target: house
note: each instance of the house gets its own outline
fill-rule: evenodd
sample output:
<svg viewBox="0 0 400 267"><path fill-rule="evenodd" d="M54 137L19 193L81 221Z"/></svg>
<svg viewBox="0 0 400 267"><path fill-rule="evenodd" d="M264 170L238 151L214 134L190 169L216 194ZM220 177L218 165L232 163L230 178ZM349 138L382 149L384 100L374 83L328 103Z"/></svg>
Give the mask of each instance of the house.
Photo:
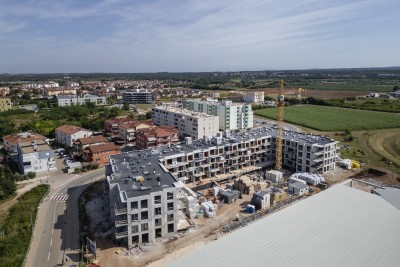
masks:
<svg viewBox="0 0 400 267"><path fill-rule="evenodd" d="M119 126L121 125L128 124L135 121L135 119L125 116L121 117L118 117L114 119L106 120L105 123L105 133L110 133L111 136L119 136Z"/></svg>
<svg viewBox="0 0 400 267"><path fill-rule="evenodd" d="M146 149L152 147L170 144L176 144L179 140L179 133L174 127L166 126L156 126L154 127L138 129L136 133L136 145L137 149Z"/></svg>
<svg viewBox="0 0 400 267"><path fill-rule="evenodd" d="M309 191L309 186L301 182L296 182L288 185L288 193L290 194L294 194L300 196L301 196L308 193Z"/></svg>
<svg viewBox="0 0 400 267"><path fill-rule="evenodd" d="M63 125L55 129L55 131L56 141L66 147L70 147L74 145L74 142L78 139L92 136L93 135L92 131L76 126L70 125Z"/></svg>
<svg viewBox="0 0 400 267"><path fill-rule="evenodd" d="M6 151L13 153L18 153L18 143L23 142L30 142L42 140L43 141L48 142L49 140L48 138L44 136L31 131L27 131L27 132L18 133L9 135L3 137L4 147Z"/></svg>
<svg viewBox="0 0 400 267"><path fill-rule="evenodd" d="M120 152L119 148L113 143L108 143L89 146L83 150L83 158L85 162L90 162L95 163L99 165L104 165L109 163L109 157L112 155L119 154Z"/></svg>
<svg viewBox="0 0 400 267"><path fill-rule="evenodd" d="M18 142L18 163L23 174L30 172L45 172L49 171L56 170L55 157L55 152L45 141L41 140L29 142Z"/></svg>
<svg viewBox="0 0 400 267"><path fill-rule="evenodd" d="M83 151L83 149L89 146L94 145L98 145L103 144L108 142L108 141L104 136L100 135L95 135L97 136L93 136L82 138L80 138L74 142L74 145L78 153L80 156Z"/></svg>
<svg viewBox="0 0 400 267"><path fill-rule="evenodd" d="M134 121L130 123L126 124L123 124L119 126L119 137L126 142L128 142L136 140L136 131L140 129L149 128L154 125L153 124L151 120L146 120L142 121Z"/></svg>

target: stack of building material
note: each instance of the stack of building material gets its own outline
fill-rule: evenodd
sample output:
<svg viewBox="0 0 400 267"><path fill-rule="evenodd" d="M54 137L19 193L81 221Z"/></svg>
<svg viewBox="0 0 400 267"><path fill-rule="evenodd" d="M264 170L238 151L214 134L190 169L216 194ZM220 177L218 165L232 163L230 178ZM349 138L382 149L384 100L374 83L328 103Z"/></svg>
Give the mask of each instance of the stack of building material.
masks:
<svg viewBox="0 0 400 267"><path fill-rule="evenodd" d="M227 190L225 192L221 192L220 195L221 200L224 200L224 203L230 203L234 201L239 198L239 191L235 191Z"/></svg>
<svg viewBox="0 0 400 267"><path fill-rule="evenodd" d="M283 173L279 171L273 170L269 170L271 171L267 171L265 175L266 179L266 180L270 181L274 183L277 183L281 181L283 176Z"/></svg>
<svg viewBox="0 0 400 267"><path fill-rule="evenodd" d="M344 168L345 169L351 169L352 167L352 160L348 159L342 159L344 160L341 160L338 162L338 166L340 166Z"/></svg>
<svg viewBox="0 0 400 267"><path fill-rule="evenodd" d="M213 189L213 195L216 196L219 194L220 190L220 188L216 186L214 186Z"/></svg>
<svg viewBox="0 0 400 267"><path fill-rule="evenodd" d="M308 183L307 182L303 180L293 177L290 177L288 180L288 184L291 184L296 182L300 182L304 184Z"/></svg>
<svg viewBox="0 0 400 267"><path fill-rule="evenodd" d="M324 177L318 174L308 173L295 173L289 178L297 178L306 181L308 184L315 185L313 186L317 185L322 182L326 182L325 181Z"/></svg>
<svg viewBox="0 0 400 267"><path fill-rule="evenodd" d="M204 212L204 213L207 217L212 218L216 212L216 209L214 204L210 201L206 201L206 202L201 203L201 207Z"/></svg>
<svg viewBox="0 0 400 267"><path fill-rule="evenodd" d="M196 203L191 209L190 207L188 214L190 219L194 219L199 212L201 205Z"/></svg>

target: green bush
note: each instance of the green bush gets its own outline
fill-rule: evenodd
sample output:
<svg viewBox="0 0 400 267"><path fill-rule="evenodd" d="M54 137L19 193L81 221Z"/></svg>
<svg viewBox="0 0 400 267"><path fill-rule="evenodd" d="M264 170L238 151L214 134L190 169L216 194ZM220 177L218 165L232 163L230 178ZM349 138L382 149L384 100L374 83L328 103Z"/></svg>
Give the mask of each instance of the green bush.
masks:
<svg viewBox="0 0 400 267"><path fill-rule="evenodd" d="M39 185L18 198L18 202L11 208L8 216L0 225L0 267L4 267L21 266L30 243L32 232L32 222L36 219L37 208L42 198L48 190L49 186L47 185Z"/></svg>

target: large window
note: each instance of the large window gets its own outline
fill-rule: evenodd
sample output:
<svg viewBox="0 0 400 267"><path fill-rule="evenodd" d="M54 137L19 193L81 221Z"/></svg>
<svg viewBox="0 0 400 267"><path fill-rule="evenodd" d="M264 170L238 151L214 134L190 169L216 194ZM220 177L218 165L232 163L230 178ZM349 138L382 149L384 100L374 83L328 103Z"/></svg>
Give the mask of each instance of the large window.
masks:
<svg viewBox="0 0 400 267"><path fill-rule="evenodd" d="M139 232L139 228L138 225L133 225L131 229L132 231L132 233L138 233Z"/></svg>
<svg viewBox="0 0 400 267"><path fill-rule="evenodd" d="M169 211L174 210L174 203L172 202L170 203L168 203L167 206L167 210Z"/></svg>
<svg viewBox="0 0 400 267"><path fill-rule="evenodd" d="M154 209L154 215L161 215L161 207L158 207Z"/></svg>
<svg viewBox="0 0 400 267"><path fill-rule="evenodd" d="M174 198L174 193L172 192L167 192L167 200L173 200Z"/></svg>
<svg viewBox="0 0 400 267"><path fill-rule="evenodd" d="M141 200L141 206L142 210L143 208L147 208L148 207L148 203L147 199L145 200Z"/></svg>
<svg viewBox="0 0 400 267"><path fill-rule="evenodd" d="M147 220L148 218L148 212L147 211L143 211L142 213L141 211L141 220Z"/></svg>
<svg viewBox="0 0 400 267"><path fill-rule="evenodd" d="M161 202L161 195L158 195L154 197L154 203L156 204L160 204Z"/></svg>

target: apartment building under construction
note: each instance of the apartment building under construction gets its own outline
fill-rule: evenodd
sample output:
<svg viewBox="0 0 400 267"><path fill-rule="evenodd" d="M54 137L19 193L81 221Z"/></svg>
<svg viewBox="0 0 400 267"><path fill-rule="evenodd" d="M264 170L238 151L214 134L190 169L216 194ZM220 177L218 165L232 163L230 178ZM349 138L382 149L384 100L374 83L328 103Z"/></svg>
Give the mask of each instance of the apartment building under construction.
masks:
<svg viewBox="0 0 400 267"><path fill-rule="evenodd" d="M245 173L272 167L275 160L276 129L267 127L252 130L232 133L226 131L212 138L206 138L193 141L190 137L186 137L184 143L145 150L128 152L110 157L110 163L106 168L108 196L111 216L114 223L115 238L131 246L136 243L151 242L157 238L176 233L178 229L179 220L189 213L196 195L187 186L210 180L220 181L237 177ZM284 132L283 153L283 166L293 171L300 172L317 172L321 173L334 169L337 141L324 137L292 132Z"/></svg>

